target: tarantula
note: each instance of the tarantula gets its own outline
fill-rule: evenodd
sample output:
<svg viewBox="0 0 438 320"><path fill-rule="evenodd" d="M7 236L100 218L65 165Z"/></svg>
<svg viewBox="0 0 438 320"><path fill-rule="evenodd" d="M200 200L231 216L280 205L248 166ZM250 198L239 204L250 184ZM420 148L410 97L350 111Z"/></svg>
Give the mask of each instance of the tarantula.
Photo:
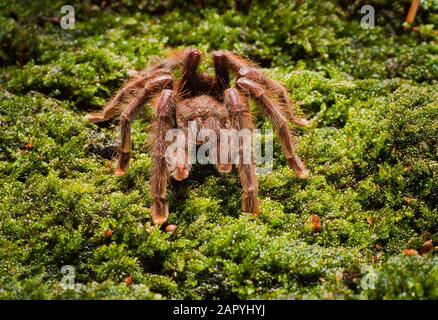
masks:
<svg viewBox="0 0 438 320"><path fill-rule="evenodd" d="M100 113L91 113L86 115L87 120L95 123L108 120L120 113L121 146L118 154L115 175L120 176L127 172L131 153L131 123L149 99L156 96L152 104L155 116L151 129L153 166L150 183L153 202L151 210L153 222L160 225L167 221L169 211L166 197L168 180L170 176L177 180L184 180L192 169L186 153L184 160L172 165L166 160L165 154L168 143L165 138L166 132L173 128L179 128L187 135L187 122L196 120L196 125L201 128L207 128L217 131L223 128L245 129L253 130L253 125L248 100L253 99L272 123L278 136L289 166L300 179L307 179L309 172L299 157L294 152L295 141L288 127L288 121L303 127L309 122L295 116L287 92L283 86L263 74L260 68L248 60L228 51L216 51L212 53L215 76L198 72L198 67L201 61L201 54L197 49L191 48L176 53L154 65L146 71L140 73L124 85L112 98ZM240 159L236 166L243 190L242 201L243 212L252 213L255 217L259 214L258 185L254 163L243 163ZM229 173L232 169L232 163L219 163L215 166L219 172ZM235 76L235 89L230 84L230 73ZM179 79L173 77L178 69L180 75Z"/></svg>

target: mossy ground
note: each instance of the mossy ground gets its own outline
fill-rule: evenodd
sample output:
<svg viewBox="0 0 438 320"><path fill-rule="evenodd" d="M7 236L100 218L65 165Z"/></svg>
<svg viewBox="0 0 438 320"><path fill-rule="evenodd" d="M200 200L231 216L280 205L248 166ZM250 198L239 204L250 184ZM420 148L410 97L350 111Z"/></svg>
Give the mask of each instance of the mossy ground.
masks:
<svg viewBox="0 0 438 320"><path fill-rule="evenodd" d="M163 3L152 1L112 1L111 7L76 3L76 29L63 30L49 18L60 15L61 1L4 3L0 7L0 206L0 299L132 298L137 299L180 298L207 298L438 299L438 258L436 250L423 255L403 256L403 249L419 249L426 240L438 243L438 48L433 29L437 30L437 1L427 1L417 19L421 32L402 32L401 23L411 1L375 1L376 29L366 30L360 27L362 1L305 1L300 5L293 2L271 1L269 5L247 1L208 5L204 9L178 1ZM256 60L274 78L286 84L299 112L313 121L309 128L296 130L300 137L299 152L312 172L309 180L300 182L287 167L276 141L274 172L260 177L261 217L257 220L241 213L240 184L236 174L222 176L207 167L199 167L187 183L170 185L171 212L170 221L178 226L173 236L151 225L149 180L151 161L145 142L152 112L147 111L133 126L133 158L130 172L122 178L114 177L111 159L117 147L118 133L116 120L101 126L87 124L82 118L87 111L100 109L113 92L128 78L128 70L141 69L172 48L181 48L194 45L202 50L230 49ZM64 264L75 267L75 290L64 290L60 284ZM318 233L312 228L312 215L318 215L322 223ZM256 118L259 127L269 127L262 117Z"/></svg>

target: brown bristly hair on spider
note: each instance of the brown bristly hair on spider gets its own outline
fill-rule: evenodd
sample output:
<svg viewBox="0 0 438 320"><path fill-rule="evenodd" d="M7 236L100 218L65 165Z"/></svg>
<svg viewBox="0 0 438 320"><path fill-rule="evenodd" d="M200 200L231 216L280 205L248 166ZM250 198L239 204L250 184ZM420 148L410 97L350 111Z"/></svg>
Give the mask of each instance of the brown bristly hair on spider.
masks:
<svg viewBox="0 0 438 320"><path fill-rule="evenodd" d="M198 49L190 48L182 51L177 51L140 72L132 79L126 82L123 86L109 101L100 113L92 113L85 116L87 120L95 123L108 120L119 115L120 122L121 145L117 158L116 176L120 176L126 173L129 167L131 152L131 124L137 114L141 112L148 101L152 100L154 119L149 133L153 165L150 181L153 200L152 209L152 219L155 224L162 224L167 221L169 212L167 200L167 187L170 176L179 181L187 178L191 169L187 153L181 164L169 165L166 161L165 153L169 143L164 138L169 129L181 129L186 132L189 121L195 121L198 127L208 128L216 132L221 129L253 130L254 126L249 104L252 99L271 122L279 138L282 150L289 166L300 179L308 178L309 172L302 161L295 153L295 139L288 126L289 122L302 126L308 125L308 121L297 117L293 111L291 101L284 86L265 75L261 69L253 62L229 51L216 51L212 53L215 76L197 71L202 57ZM259 213L258 184L254 163L244 163L241 156L236 166L243 190L242 201L242 209L256 217ZM233 167L231 163L217 163L218 172L229 173ZM236 87L230 86L230 74L236 77ZM173 77L176 70L182 72L179 78Z"/></svg>

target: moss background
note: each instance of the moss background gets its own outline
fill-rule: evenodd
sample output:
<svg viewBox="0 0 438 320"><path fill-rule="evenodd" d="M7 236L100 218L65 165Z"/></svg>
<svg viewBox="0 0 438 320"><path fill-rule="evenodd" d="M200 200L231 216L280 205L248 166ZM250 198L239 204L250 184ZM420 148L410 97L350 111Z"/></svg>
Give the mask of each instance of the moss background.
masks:
<svg viewBox="0 0 438 320"><path fill-rule="evenodd" d="M423 244L430 240L438 244L438 49L437 44L438 0L427 0L416 17L420 32L404 32L402 26L410 1L298 1L193 1L75 1L76 29L63 31L59 25L63 1L2 1L0 13L0 299L109 298L148 299L184 298L267 299L275 298L318 299L438 299L438 250L426 253ZM198 167L187 183L171 183L170 198L171 211L170 222L178 226L173 235L151 225L149 180L151 161L145 142L152 113L148 109L133 126L133 160L129 173L121 178L114 177L112 159L118 144L117 120L97 126L82 120L86 112L100 109L111 95L128 77L129 70L144 68L172 48L195 46L202 50L229 49L254 59L274 78L286 84L299 112L313 122L309 128L295 130L300 137L299 152L312 172L309 181L299 181L287 167L276 139L274 172L260 178L261 217L257 220L241 213L240 184L236 174L220 175L208 167ZM371 3L376 9L376 29L365 30L360 27L360 7ZM65 291L60 284L64 264L75 267L75 289ZM262 117L257 117L258 127L270 127ZM421 255L407 256L406 248L420 251ZM321 229L315 228L315 214L321 219Z"/></svg>

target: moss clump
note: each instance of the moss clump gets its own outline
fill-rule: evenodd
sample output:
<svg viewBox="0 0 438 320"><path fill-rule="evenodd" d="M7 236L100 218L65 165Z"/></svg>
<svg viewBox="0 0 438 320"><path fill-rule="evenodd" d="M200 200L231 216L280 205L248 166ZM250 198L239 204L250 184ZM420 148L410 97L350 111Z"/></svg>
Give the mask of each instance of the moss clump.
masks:
<svg viewBox="0 0 438 320"><path fill-rule="evenodd" d="M438 299L437 250L419 256L403 257L403 249L418 249L428 240L438 243L438 141L437 39L428 26L437 24L431 2L419 12L420 33L404 33L399 22L410 1L380 1L375 5L385 13L379 16L375 30L360 29L360 0L354 5L336 0L299 4L271 1L267 7L259 1L212 3L196 12L180 1L146 2L114 1L108 6L78 5L76 30L63 30L46 18L60 15L57 4L42 6L44 10L16 2L8 8L0 6L0 90L0 299L87 299L120 298L127 299L208 298ZM277 140L274 147L275 156L274 171L260 177L261 217L257 220L241 214L240 185L237 175L219 175L207 166L199 166L187 181L170 185L171 222L178 225L172 234L151 225L149 180L151 160L145 144L151 112L146 112L133 126L133 159L129 173L121 178L114 177L111 159L117 147L118 131L115 123L99 126L87 124L81 119L87 110L99 109L128 76L129 70L143 68L171 48L192 45L208 50L221 48L237 51L261 63L268 73L287 86L299 112L312 120L310 128L296 130L300 138L298 149L313 173L308 181L299 181L286 166ZM75 288L64 289L62 267L68 265L75 268ZM270 127L261 116L256 118L259 128ZM311 226L316 216L321 226Z"/></svg>

